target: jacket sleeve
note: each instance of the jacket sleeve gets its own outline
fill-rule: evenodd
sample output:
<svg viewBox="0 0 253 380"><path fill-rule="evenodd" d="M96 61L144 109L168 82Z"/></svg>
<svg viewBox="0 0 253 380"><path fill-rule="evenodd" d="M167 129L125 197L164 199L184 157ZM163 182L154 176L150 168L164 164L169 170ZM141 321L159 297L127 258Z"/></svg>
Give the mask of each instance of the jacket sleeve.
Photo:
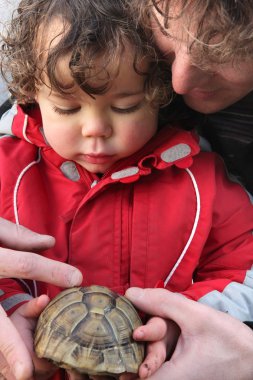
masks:
<svg viewBox="0 0 253 380"><path fill-rule="evenodd" d="M27 302L33 298L33 282L29 281L9 279L0 279L0 303L4 310L6 311L7 315L11 315L16 309L24 303Z"/></svg>
<svg viewBox="0 0 253 380"><path fill-rule="evenodd" d="M193 278L193 284L183 293L188 297L209 305L219 310L227 313L243 321L247 320L249 321L253 320L253 234L253 208L249 196L239 184L231 182L228 178L219 159L217 158L215 174L215 183L216 189L213 204L212 224L210 227L210 231L201 255L198 267L195 272Z"/></svg>
<svg viewBox="0 0 253 380"><path fill-rule="evenodd" d="M13 279L0 279L0 303L8 315L11 315L19 306L33 298L33 291L34 285L33 281ZM11 107L10 103L6 102L5 106L6 106L5 112L1 116L1 134L6 135L13 135L12 128L14 126L23 125L25 120L25 115L21 108L15 103Z"/></svg>

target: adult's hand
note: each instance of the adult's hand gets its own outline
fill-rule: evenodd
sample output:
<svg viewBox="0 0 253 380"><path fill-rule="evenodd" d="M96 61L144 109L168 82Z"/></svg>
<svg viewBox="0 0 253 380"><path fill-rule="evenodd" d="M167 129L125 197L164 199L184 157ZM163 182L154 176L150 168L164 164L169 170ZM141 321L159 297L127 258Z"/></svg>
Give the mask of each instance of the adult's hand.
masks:
<svg viewBox="0 0 253 380"><path fill-rule="evenodd" d="M33 345L33 331L35 327L37 318L48 303L49 299L47 295L41 295L40 297L32 299L18 308L11 316L10 318L6 317L4 329L0 329L0 334L1 350L4 351L9 345L9 337L10 333L7 329L7 325L13 333L12 335L14 338L14 332L13 327L17 326L18 332L15 337L16 338L15 345L16 361L14 361L12 366L7 362L3 354L0 354L0 361L1 375L6 379L11 380L17 378L31 378L32 376L38 380L45 380L52 376L56 369L50 362L44 359L38 359L34 352ZM26 373L24 370L25 367ZM29 368L30 374L28 371Z"/></svg>
<svg viewBox="0 0 253 380"><path fill-rule="evenodd" d="M8 248L0 248L0 277L12 277L42 281L63 287L78 286L82 281L82 276L79 270L67 264L45 258L32 252L44 250L53 246L56 240L51 236L38 234L24 227L16 225L0 217L0 245Z"/></svg>
<svg viewBox="0 0 253 380"><path fill-rule="evenodd" d="M0 217L0 247L0 277L12 277L37 280L57 285L61 287L68 287L81 285L82 279L82 275L77 269L69 265L45 258L34 253L52 247L55 242L53 237L46 235L41 235L31 231L21 226L18 226ZM33 374L33 363L30 355L19 333L0 305L0 374L4 374L5 378L9 380L24 380L32 378ZM40 311L45 307L47 302L40 304Z"/></svg>
<svg viewBox="0 0 253 380"><path fill-rule="evenodd" d="M253 333L250 328L239 321L226 314L163 289L151 289L129 288L126 293L127 298L139 309L151 315L159 316L165 319L171 319L180 327L181 331L175 350L171 358L160 367L148 380L166 380L170 379L177 380L222 380L226 379L233 380L253 380ZM135 339L146 341L154 341L159 339L159 332L153 331L147 325L136 329L134 335Z"/></svg>

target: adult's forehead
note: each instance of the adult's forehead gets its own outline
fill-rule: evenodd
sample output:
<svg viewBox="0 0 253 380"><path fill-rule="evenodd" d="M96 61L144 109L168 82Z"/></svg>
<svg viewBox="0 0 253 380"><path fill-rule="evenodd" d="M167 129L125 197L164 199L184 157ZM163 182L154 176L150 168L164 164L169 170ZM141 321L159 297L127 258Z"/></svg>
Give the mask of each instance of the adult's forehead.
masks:
<svg viewBox="0 0 253 380"><path fill-rule="evenodd" d="M158 47L162 46L161 39L163 42L163 52L166 45L166 35L168 38L168 42L171 37L178 41L183 42L188 51L191 55L192 61L197 65L205 68L216 63L240 63L246 59L252 61L253 55L253 33L252 29L253 9L253 0L238 1L234 0L222 0L218 1L206 0L149 0L152 4L152 26L153 30L158 31L155 35ZM167 51L172 46L169 42ZM162 32L163 38L160 37Z"/></svg>
<svg viewBox="0 0 253 380"><path fill-rule="evenodd" d="M233 25L236 26L240 25L238 21L237 25L233 24L233 19L232 10L228 14L226 2L232 2L236 0L231 0L215 2L211 0L150 0L152 5L151 10L151 18L156 21L164 35L169 34L167 35L178 39L182 39L182 34L188 35L187 39L196 39L205 43L217 43L217 39L223 39L225 35L231 31ZM172 30L177 34L172 36Z"/></svg>
<svg viewBox="0 0 253 380"><path fill-rule="evenodd" d="M161 31L163 35L172 38L176 39L178 41L187 42L191 36L193 37L195 33L196 27L195 28L196 23L187 16L182 14L182 6L181 1L169 1L163 0L159 1L155 0L151 0L154 5L151 14L151 21L153 30L157 28Z"/></svg>

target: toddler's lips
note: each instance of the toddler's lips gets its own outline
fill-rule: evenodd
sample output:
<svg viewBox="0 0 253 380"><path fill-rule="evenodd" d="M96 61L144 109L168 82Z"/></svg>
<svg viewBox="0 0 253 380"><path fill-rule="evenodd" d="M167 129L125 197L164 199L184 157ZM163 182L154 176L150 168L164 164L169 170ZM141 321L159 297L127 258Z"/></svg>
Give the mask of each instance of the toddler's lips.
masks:
<svg viewBox="0 0 253 380"><path fill-rule="evenodd" d="M84 160L89 163L94 164L104 164L110 162L113 157L114 157L113 155L95 154L84 154L83 157Z"/></svg>

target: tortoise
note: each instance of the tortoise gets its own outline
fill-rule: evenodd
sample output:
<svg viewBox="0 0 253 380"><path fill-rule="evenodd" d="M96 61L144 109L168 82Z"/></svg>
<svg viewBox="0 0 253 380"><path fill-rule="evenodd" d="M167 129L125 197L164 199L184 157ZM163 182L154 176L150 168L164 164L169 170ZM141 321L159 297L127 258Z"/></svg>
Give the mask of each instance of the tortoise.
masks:
<svg viewBox="0 0 253 380"><path fill-rule="evenodd" d="M39 358L46 358L58 366L67 369L73 369L83 374L114 376L126 372L137 373L144 356L144 344L133 340L132 335L133 330L142 324L140 317L130 301L105 287L94 285L91 286L67 289L58 294L47 306L41 314L36 327L34 344L36 353Z"/></svg>

